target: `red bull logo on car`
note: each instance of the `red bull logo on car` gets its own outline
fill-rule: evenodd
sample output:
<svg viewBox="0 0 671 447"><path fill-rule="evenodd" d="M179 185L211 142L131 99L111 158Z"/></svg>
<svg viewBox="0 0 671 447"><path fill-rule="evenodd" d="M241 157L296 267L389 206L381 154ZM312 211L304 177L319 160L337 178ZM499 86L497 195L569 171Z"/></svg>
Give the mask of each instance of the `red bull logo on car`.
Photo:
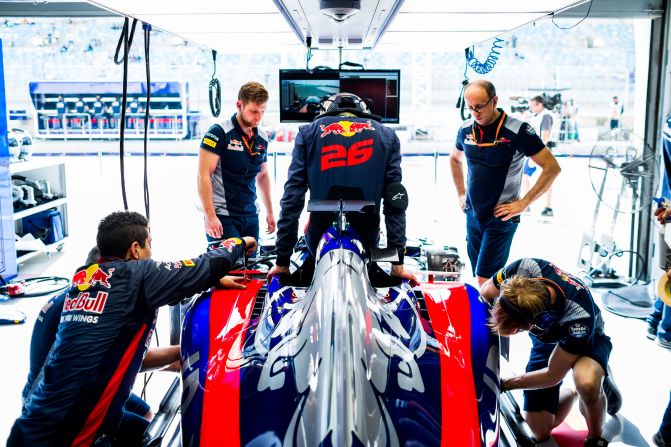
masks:
<svg viewBox="0 0 671 447"><path fill-rule="evenodd" d="M320 136L322 138L330 134L339 135L350 137L362 132L365 130L375 130L370 120L366 122L339 121L326 125L319 125L322 132Z"/></svg>
<svg viewBox="0 0 671 447"><path fill-rule="evenodd" d="M77 287L78 290L83 291L87 290L91 286L99 285L108 289L111 287L109 280L115 268L111 268L106 272L100 268L98 264L91 264L88 268L76 272L72 280L72 285Z"/></svg>

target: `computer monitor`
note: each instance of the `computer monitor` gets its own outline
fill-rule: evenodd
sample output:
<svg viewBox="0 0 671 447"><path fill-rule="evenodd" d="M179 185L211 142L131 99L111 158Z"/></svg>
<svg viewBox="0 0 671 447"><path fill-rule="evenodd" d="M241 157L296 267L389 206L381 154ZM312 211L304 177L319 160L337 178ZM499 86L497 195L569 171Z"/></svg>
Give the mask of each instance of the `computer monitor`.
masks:
<svg viewBox="0 0 671 447"><path fill-rule="evenodd" d="M363 99L368 105L371 113L380 116L383 123L399 123L399 114L400 70L296 70L282 69L280 73L280 122L311 122L319 113L319 106L321 101L338 92L346 92L355 94Z"/></svg>
<svg viewBox="0 0 671 447"><path fill-rule="evenodd" d="M322 100L327 98L334 94L339 92L339 76L337 70L317 70L313 71L301 70L280 70L280 122L311 122L319 113L319 106Z"/></svg>
<svg viewBox="0 0 671 447"><path fill-rule="evenodd" d="M364 100L368 106L371 113L380 116L383 123L399 123L399 106L400 70L348 70L346 71L340 71L340 91L355 94Z"/></svg>

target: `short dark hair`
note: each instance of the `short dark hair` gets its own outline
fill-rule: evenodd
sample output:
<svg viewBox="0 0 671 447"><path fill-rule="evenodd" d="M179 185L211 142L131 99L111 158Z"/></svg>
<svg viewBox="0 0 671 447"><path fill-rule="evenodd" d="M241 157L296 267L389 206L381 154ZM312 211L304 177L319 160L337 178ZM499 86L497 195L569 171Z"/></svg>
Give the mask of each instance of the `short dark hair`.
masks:
<svg viewBox="0 0 671 447"><path fill-rule="evenodd" d="M489 99L490 99L496 96L496 90L494 85L489 81L483 79L479 79L471 82L465 87L464 91L466 91L469 87L473 86L477 86L485 90Z"/></svg>
<svg viewBox="0 0 671 447"><path fill-rule="evenodd" d="M545 106L544 100L542 96L538 95L533 97L529 100L536 102Z"/></svg>
<svg viewBox="0 0 671 447"><path fill-rule="evenodd" d="M97 263L100 257L100 252L97 246L97 245L93 247L92 247L88 253L85 263L85 265L89 265L92 264Z"/></svg>
<svg viewBox="0 0 671 447"><path fill-rule="evenodd" d="M251 81L244 84L240 89L238 95L238 100L242 101L243 104L247 104L248 102L252 102L258 104L263 104L267 102L269 97L268 92L265 87L261 83Z"/></svg>
<svg viewBox="0 0 671 447"><path fill-rule="evenodd" d="M139 213L130 211L118 211L112 213L101 220L98 229L96 241L100 253L100 257L110 257L125 258L126 254L130 248L133 242L137 242L143 249L149 236L149 223L147 219Z"/></svg>

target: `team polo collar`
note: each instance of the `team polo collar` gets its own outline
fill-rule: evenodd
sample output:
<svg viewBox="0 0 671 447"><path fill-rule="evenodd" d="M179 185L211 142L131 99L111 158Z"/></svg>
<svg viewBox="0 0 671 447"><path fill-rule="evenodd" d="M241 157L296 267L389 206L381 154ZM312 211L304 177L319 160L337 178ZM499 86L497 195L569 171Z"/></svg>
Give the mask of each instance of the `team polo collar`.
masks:
<svg viewBox="0 0 671 447"><path fill-rule="evenodd" d="M237 113L234 113L231 118L232 123L234 127L240 136L241 137L247 137L247 136L246 132L244 132L241 126L236 117ZM259 128L256 127L252 128L253 135L252 136L252 140L254 140L258 134L258 129Z"/></svg>

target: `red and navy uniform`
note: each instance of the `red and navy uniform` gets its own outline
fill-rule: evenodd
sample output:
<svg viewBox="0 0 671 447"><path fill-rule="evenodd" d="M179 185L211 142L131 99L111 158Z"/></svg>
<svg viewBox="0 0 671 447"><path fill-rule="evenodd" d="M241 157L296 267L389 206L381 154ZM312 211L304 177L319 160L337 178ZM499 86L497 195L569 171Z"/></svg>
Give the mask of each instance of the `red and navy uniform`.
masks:
<svg viewBox="0 0 671 447"><path fill-rule="evenodd" d="M290 256L297 239L298 221L305 202L305 193L309 188L311 200L323 200L329 198L329 193L333 187L357 188L363 195L359 199L376 202L375 213L365 216L367 228L362 231L354 221L357 216L351 215L353 227L364 233L375 234L367 242L371 245L376 242L380 219L379 214L384 188L389 184L402 181L400 142L394 131L374 120L346 113L335 116L326 116L300 128L297 135L282 199L276 245L277 265L288 266ZM401 249L405 246L406 215L402 213L386 214L387 247ZM323 232L333 221L328 219L318 220L313 214L308 231L308 244L316 246Z"/></svg>
<svg viewBox="0 0 671 447"><path fill-rule="evenodd" d="M42 368L55 340L56 335L64 302L67 297L67 290L56 295L47 301L38 314L32 333L30 348L30 368L27 381L22 394L22 398L25 406L26 402L34 388L42 377Z"/></svg>
<svg viewBox="0 0 671 447"><path fill-rule="evenodd" d="M468 169L467 208L472 208L480 221L493 216L493 210L497 204L519 200L524 156L532 156L540 152L544 147L543 142L530 125L506 114L499 108L500 116L496 121L486 126L480 126L472 119L465 121L459 130L456 141L456 148L465 153Z"/></svg>
<svg viewBox="0 0 671 447"><path fill-rule="evenodd" d="M547 367L551 355L557 345L570 354L589 357L598 362L606 373L612 346L610 339L604 332L604 324L601 313L590 292L580 279L562 270L553 264L543 259L523 258L509 264L492 277L493 283L498 289L506 279L517 275L528 278L542 278L546 284L555 289L557 300L553 309L556 313L556 322L550 326L548 332L540 333L531 329L532 348L529 361L526 368L527 372L539 370ZM548 411L555 414L558 406L560 384L550 388L524 391L524 411Z"/></svg>
<svg viewBox="0 0 671 447"><path fill-rule="evenodd" d="M238 239L228 239L221 247L197 258L171 262L111 259L80 268L74 275L72 285L65 299L53 348L44 365L43 377L38 382L28 400L23 414L15 421L7 446L87 446L113 438L148 345L155 323L158 307L176 302L183 298L204 290L218 283L244 251L244 242Z"/></svg>
<svg viewBox="0 0 671 447"><path fill-rule="evenodd" d="M263 163L267 161L268 138L262 130L255 128L253 137L249 138L239 125L235 113L230 119L221 124L211 126L201 141L200 148L214 153L221 158L212 176L213 201L216 214L221 216L244 217L258 216L259 210L257 199L255 178L261 170Z"/></svg>

